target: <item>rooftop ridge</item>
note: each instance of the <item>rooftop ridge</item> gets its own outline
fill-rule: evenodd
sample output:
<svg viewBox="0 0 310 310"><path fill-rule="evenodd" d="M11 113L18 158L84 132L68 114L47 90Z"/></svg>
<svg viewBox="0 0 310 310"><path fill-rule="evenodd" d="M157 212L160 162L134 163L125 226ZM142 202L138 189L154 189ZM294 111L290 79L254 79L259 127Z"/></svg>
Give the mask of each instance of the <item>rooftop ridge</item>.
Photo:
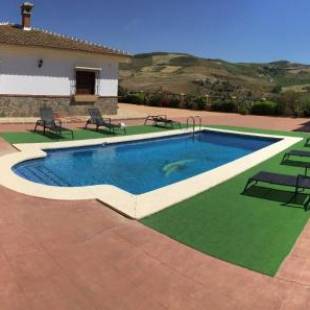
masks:
<svg viewBox="0 0 310 310"><path fill-rule="evenodd" d="M43 32L47 34L62 38L71 40L76 42L93 46L100 48L103 48L111 50L111 52L122 53L120 54L127 55L131 55L127 51L110 47L96 42L92 42L87 40L81 39L76 37L58 33L57 32L53 32L42 28L36 27L32 27L32 30Z"/></svg>
<svg viewBox="0 0 310 310"><path fill-rule="evenodd" d="M119 49L107 46L103 44L82 39L72 36L63 34L37 27L33 27L25 32L21 25L8 22L4 21L0 22L0 26L7 27L0 31L0 38L2 43L11 43L18 42L22 45L29 45L33 44L36 46L46 46L58 48L61 48L61 45L66 49L85 51L97 53L110 54L116 54L124 56L133 56L129 52ZM54 43L53 42L53 38L63 39L63 42L60 42L60 46ZM42 37L43 35L50 36L50 39L47 39L48 43L43 39L40 40L40 33ZM78 45L80 46L73 46Z"/></svg>

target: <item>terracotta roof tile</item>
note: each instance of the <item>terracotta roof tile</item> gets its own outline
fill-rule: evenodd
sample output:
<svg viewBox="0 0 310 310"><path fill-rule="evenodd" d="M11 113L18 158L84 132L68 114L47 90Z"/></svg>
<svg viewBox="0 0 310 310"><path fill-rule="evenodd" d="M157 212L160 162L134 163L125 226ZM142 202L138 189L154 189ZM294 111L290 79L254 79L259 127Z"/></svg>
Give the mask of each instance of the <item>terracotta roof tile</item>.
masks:
<svg viewBox="0 0 310 310"><path fill-rule="evenodd" d="M88 52L100 54L108 54L128 57L130 55L123 51L118 50L100 45L84 41L54 33L35 28L33 28L30 30L24 30L18 25L4 24L0 24L0 44L15 45L33 47L40 47L62 49L76 51Z"/></svg>

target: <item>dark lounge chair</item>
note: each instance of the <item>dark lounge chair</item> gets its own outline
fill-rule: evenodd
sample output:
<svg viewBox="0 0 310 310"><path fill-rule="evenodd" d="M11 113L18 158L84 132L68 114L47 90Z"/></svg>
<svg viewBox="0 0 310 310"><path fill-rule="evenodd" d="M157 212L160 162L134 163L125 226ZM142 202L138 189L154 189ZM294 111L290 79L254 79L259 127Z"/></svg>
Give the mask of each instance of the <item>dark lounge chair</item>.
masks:
<svg viewBox="0 0 310 310"><path fill-rule="evenodd" d="M295 189L295 197L300 189L310 189L310 177L301 175L294 176L290 175L275 173L263 171L261 171L249 178L247 182L243 191L244 194L247 191L249 187L254 185L258 183L259 182L277 185L283 186L292 187ZM309 209L307 208L308 205L309 197L308 197L305 204L304 205L305 210Z"/></svg>
<svg viewBox="0 0 310 310"><path fill-rule="evenodd" d="M297 150L295 149L296 150L291 150L285 153L282 159L282 164L290 165L292 166L301 167L305 169L305 175L307 175L308 171L308 170L310 167L310 163L309 161L295 160L291 160L291 156L298 157L303 157L310 158L310 151Z"/></svg>
<svg viewBox="0 0 310 310"><path fill-rule="evenodd" d="M45 135L47 129L52 132L60 136L62 136L62 131L69 131L71 134L73 140L74 135L72 130L68 128L63 127L61 121L56 119L54 113L52 109L48 107L43 107L41 108L40 109L40 115L41 119L38 120L35 125L34 130L35 131L37 131L37 127L39 126L43 127L43 134Z"/></svg>
<svg viewBox="0 0 310 310"><path fill-rule="evenodd" d="M115 133L116 128L118 130L122 129L124 132L125 135L126 133L126 128L124 125L123 127L121 123L115 124L114 122L113 124L111 118L103 118L98 108L92 108L88 109L90 116L85 125L85 129L87 129L88 125L95 125L96 127L96 131L98 131L100 127L104 127L108 129L112 132Z"/></svg>
<svg viewBox="0 0 310 310"><path fill-rule="evenodd" d="M288 160L290 156L305 157L309 157L310 159L310 151L296 150L291 150L287 152L286 152L283 157L282 161Z"/></svg>
<svg viewBox="0 0 310 310"><path fill-rule="evenodd" d="M177 126L181 127L181 123L167 118L167 115L148 115L144 122L144 125L146 125L148 121L152 121L153 125L157 126L160 125L174 127L175 125L179 125Z"/></svg>

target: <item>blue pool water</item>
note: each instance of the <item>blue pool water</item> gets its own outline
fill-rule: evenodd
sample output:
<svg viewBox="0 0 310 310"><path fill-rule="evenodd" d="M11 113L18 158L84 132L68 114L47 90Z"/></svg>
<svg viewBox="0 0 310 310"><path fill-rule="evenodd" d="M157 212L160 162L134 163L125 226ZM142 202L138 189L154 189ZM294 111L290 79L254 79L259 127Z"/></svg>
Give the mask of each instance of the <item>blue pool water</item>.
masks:
<svg viewBox="0 0 310 310"><path fill-rule="evenodd" d="M209 131L203 131L196 134L195 140L190 134L153 139L143 140L136 142L119 143L86 147L52 150L47 150L48 157L23 162L13 167L15 173L34 182L58 186L82 186L102 184L111 184L134 194L141 194L199 174L227 163L279 141L278 139L265 138L213 132Z"/></svg>

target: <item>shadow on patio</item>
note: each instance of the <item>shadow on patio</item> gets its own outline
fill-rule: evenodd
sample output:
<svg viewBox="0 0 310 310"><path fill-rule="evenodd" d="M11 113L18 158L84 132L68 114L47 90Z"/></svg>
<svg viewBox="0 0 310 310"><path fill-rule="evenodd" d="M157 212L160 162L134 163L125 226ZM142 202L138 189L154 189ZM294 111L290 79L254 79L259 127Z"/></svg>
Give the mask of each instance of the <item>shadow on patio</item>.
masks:
<svg viewBox="0 0 310 310"><path fill-rule="evenodd" d="M299 127L293 130L293 131L297 131L308 132L310 133L310 120L308 121L303 122L305 123L301 123Z"/></svg>

